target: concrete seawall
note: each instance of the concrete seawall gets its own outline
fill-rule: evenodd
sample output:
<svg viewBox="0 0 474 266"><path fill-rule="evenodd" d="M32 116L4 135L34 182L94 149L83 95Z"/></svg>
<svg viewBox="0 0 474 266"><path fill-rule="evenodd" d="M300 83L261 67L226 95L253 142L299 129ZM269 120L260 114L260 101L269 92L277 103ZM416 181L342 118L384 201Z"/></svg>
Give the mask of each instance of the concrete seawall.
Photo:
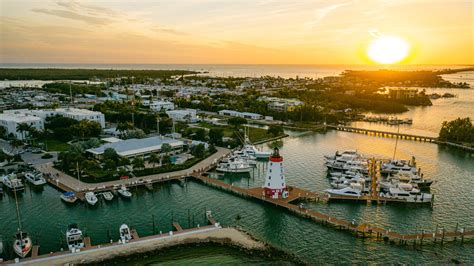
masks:
<svg viewBox="0 0 474 266"><path fill-rule="evenodd" d="M133 241L124 245L120 244L106 245L91 249L81 251L77 253L64 252L59 254L47 255L43 255L36 258L24 260L20 261L22 265L55 265L78 264L97 263L119 257L127 256L135 254L151 252L159 249L182 245L200 243L211 243L226 244L235 246L250 250L257 250L264 251L268 249L265 244L254 239L245 233L233 228L224 228L213 226L207 226L199 229L195 229L191 231L173 232L173 235L165 234L140 238L139 240Z"/></svg>

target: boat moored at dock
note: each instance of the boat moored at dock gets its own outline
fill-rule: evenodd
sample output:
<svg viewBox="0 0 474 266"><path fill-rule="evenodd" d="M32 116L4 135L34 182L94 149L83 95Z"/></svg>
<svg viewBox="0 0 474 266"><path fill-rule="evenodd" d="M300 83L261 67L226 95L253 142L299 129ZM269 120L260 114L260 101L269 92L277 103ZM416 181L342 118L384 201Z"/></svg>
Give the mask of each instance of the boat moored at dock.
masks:
<svg viewBox="0 0 474 266"><path fill-rule="evenodd" d="M95 194L94 192L89 192L85 193L85 199L87 203L93 206L97 204L98 200L98 199Z"/></svg>
<svg viewBox="0 0 474 266"><path fill-rule="evenodd" d="M85 247L85 245L82 231L78 228L77 224L72 224L68 226L68 230L66 232L66 239L69 251L75 252Z"/></svg>
<svg viewBox="0 0 474 266"><path fill-rule="evenodd" d="M122 224L120 227L119 231L120 235L120 243L124 244L130 242L128 241L132 240L132 237L130 229L127 224Z"/></svg>
<svg viewBox="0 0 474 266"><path fill-rule="evenodd" d="M10 190L12 191L19 192L23 191L25 188L25 187L21 179L18 178L16 174L12 173L7 175L2 176L1 180L4 185Z"/></svg>
<svg viewBox="0 0 474 266"><path fill-rule="evenodd" d="M128 199L132 197L132 193L128 190L126 186L122 185L124 186L121 186L121 188L117 190L118 194L122 197Z"/></svg>
<svg viewBox="0 0 474 266"><path fill-rule="evenodd" d="M42 173L38 171L33 171L35 172L27 172L25 175L26 180L32 184L36 186L40 186L46 184L46 180L43 178L43 174Z"/></svg>
<svg viewBox="0 0 474 266"><path fill-rule="evenodd" d="M79 199L75 196L77 195L73 192L66 192L60 195L61 200L67 203L74 203Z"/></svg>

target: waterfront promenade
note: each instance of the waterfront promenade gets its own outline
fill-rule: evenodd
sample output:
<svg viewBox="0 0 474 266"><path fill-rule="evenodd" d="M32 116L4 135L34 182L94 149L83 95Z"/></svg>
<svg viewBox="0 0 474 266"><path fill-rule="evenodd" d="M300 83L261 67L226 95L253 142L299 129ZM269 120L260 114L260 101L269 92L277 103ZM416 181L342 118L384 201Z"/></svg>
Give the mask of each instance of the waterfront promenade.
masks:
<svg viewBox="0 0 474 266"><path fill-rule="evenodd" d="M188 176L192 173L208 169L210 165L215 165L219 160L228 155L231 151L225 148L217 147L217 152L187 169L171 172L164 173L119 180L95 183L89 183L83 182L76 178L54 168L51 163L48 163L36 166L38 170L42 172L46 177L49 175L47 179L50 184L64 191L72 191L77 193L91 191L100 191L118 188L123 185L130 186L142 185L148 183L153 183L181 179Z"/></svg>

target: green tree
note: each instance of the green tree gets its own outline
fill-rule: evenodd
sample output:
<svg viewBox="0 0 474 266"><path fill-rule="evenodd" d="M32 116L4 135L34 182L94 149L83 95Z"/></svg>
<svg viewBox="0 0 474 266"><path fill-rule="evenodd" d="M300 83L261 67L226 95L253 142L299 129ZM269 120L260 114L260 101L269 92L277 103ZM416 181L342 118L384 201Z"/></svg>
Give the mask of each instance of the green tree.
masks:
<svg viewBox="0 0 474 266"><path fill-rule="evenodd" d="M442 127L439 134L439 138L442 140L457 142L463 142L474 143L474 128L472 123L469 117L464 118L458 118L452 121L445 121L442 123Z"/></svg>
<svg viewBox="0 0 474 266"><path fill-rule="evenodd" d="M132 161L132 166L134 170L140 170L144 168L145 168L145 163L143 159L144 158L139 157L135 157Z"/></svg>
<svg viewBox="0 0 474 266"><path fill-rule="evenodd" d="M201 158L205 156L205 148L204 144L200 144L193 146L191 149L191 154L196 157Z"/></svg>
<svg viewBox="0 0 474 266"><path fill-rule="evenodd" d="M164 155L162 159L162 165L167 165L171 164L171 157L168 155Z"/></svg>
<svg viewBox="0 0 474 266"><path fill-rule="evenodd" d="M284 134L284 131L282 126L278 125L270 125L267 131L268 134L270 134L275 137L279 136Z"/></svg>
<svg viewBox="0 0 474 266"><path fill-rule="evenodd" d="M171 145L169 143L165 143L163 144L162 144L161 148L161 152L162 154L166 154L166 155L172 151L173 150Z"/></svg>
<svg viewBox="0 0 474 266"><path fill-rule="evenodd" d="M239 117L233 117L228 119L228 124L233 126L236 127L240 126L247 123L247 119Z"/></svg>
<svg viewBox="0 0 474 266"><path fill-rule="evenodd" d="M209 132L209 138L210 142L216 145L222 145L222 140L224 136L224 132L223 129L219 128L211 128Z"/></svg>
<svg viewBox="0 0 474 266"><path fill-rule="evenodd" d="M154 169L157 162L158 164L160 160L160 159L158 155L155 153L151 153L149 157L148 158L149 164L150 162L153 166Z"/></svg>
<svg viewBox="0 0 474 266"><path fill-rule="evenodd" d="M114 172L116 169L117 165L116 161L110 159L106 159L104 162L104 169L108 171L109 172Z"/></svg>
<svg viewBox="0 0 474 266"><path fill-rule="evenodd" d="M193 140L194 138L194 140L205 141L206 139L206 133L205 129L199 128L194 132Z"/></svg>
<svg viewBox="0 0 474 266"><path fill-rule="evenodd" d="M27 133L31 130L32 126L26 123L20 123L16 126L16 130L21 133L23 141L24 140L25 140L27 136L26 137L26 133Z"/></svg>
<svg viewBox="0 0 474 266"><path fill-rule="evenodd" d="M116 151L112 148L108 148L104 150L103 157L104 160L111 160L115 162L118 162L119 158L119 156Z"/></svg>

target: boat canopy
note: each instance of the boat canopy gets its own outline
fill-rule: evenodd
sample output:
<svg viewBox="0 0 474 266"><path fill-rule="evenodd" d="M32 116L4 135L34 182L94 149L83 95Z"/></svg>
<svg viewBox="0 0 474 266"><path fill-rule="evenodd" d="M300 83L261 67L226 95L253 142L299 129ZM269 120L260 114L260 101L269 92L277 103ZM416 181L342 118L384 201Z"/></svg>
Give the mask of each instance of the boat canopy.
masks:
<svg viewBox="0 0 474 266"><path fill-rule="evenodd" d="M70 197L75 196L75 193L73 192L66 192L62 194L65 195L63 196Z"/></svg>

